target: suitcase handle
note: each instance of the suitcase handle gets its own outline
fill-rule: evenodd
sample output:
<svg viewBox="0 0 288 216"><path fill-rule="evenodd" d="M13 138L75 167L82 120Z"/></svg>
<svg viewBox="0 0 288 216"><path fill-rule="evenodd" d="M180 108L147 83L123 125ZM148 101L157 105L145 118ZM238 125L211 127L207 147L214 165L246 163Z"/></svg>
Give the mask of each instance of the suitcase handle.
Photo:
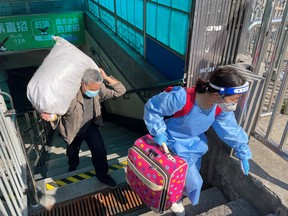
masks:
<svg viewBox="0 0 288 216"><path fill-rule="evenodd" d="M162 146L166 154L168 159L172 161L174 163L176 163L176 159L172 156L166 144L167 143L162 142Z"/></svg>

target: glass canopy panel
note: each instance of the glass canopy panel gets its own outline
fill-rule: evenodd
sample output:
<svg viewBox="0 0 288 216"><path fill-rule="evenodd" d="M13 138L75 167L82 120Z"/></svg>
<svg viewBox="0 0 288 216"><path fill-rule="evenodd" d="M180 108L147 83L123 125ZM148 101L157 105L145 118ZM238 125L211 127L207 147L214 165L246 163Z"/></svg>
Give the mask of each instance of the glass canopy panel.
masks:
<svg viewBox="0 0 288 216"><path fill-rule="evenodd" d="M99 12L100 12L99 16L100 20L104 23L114 32L116 31L115 28L115 17L109 13L104 10L100 9Z"/></svg>
<svg viewBox="0 0 288 216"><path fill-rule="evenodd" d="M93 13L98 19L99 17L99 9L98 5L97 5L91 1L88 2L89 11Z"/></svg>
<svg viewBox="0 0 288 216"><path fill-rule="evenodd" d="M24 1L12 1L6 0L5 3L0 2L0 16L7 16L18 15L33 14L54 13L68 12L75 11L82 11L83 9L82 4L82 0L55 0L31 1L28 0Z"/></svg>
<svg viewBox="0 0 288 216"><path fill-rule="evenodd" d="M19 15L23 15L27 14L27 11L25 3L10 3L6 2L4 3L0 3L0 16L8 16Z"/></svg>
<svg viewBox="0 0 288 216"><path fill-rule="evenodd" d="M158 0L157 2L160 4L166 5L167 6L171 6L171 4L172 0Z"/></svg>
<svg viewBox="0 0 288 216"><path fill-rule="evenodd" d="M170 47L175 50L179 53L183 55L185 54L186 49L186 45L187 41L188 33L187 29L189 28L189 16L186 14L182 13L178 11L172 11L171 21L170 30L171 34L170 35Z"/></svg>
<svg viewBox="0 0 288 216"><path fill-rule="evenodd" d="M156 38L161 42L169 46L170 30L171 12L172 11L168 8L162 6L158 6L157 12L157 16L155 21L157 32Z"/></svg>
<svg viewBox="0 0 288 216"><path fill-rule="evenodd" d="M135 0L135 26L140 29L143 30L144 20L144 1L142 0Z"/></svg>
<svg viewBox="0 0 288 216"><path fill-rule="evenodd" d="M169 7L173 7L171 8L176 9L190 13L192 0L149 0L152 2L159 3L157 4L167 6Z"/></svg>
<svg viewBox="0 0 288 216"><path fill-rule="evenodd" d="M127 0L123 0L119 1L116 1L116 14L123 19L127 21L128 19L127 5L127 3L128 5Z"/></svg>
<svg viewBox="0 0 288 216"><path fill-rule="evenodd" d="M101 5L110 11L114 13L115 12L114 5L114 0L99 0L99 4Z"/></svg>
<svg viewBox="0 0 288 216"><path fill-rule="evenodd" d="M148 34L154 38L156 38L156 28L155 21L157 17L156 16L157 12L157 8L156 4L155 4L148 2L147 1L147 5L146 18L147 19L146 26L146 30L147 34Z"/></svg>
<svg viewBox="0 0 288 216"><path fill-rule="evenodd" d="M186 11L191 4L191 0L185 3L178 3L181 1L174 3L168 0L155 0L147 3L147 21L146 28L147 34L156 39L160 42L174 50L181 55L185 55L186 50L186 46L188 34L189 24L189 15ZM175 7L184 7L183 10L176 9L172 8ZM169 6L170 2L174 6Z"/></svg>
<svg viewBox="0 0 288 216"><path fill-rule="evenodd" d="M144 53L144 39L143 35L136 31L135 29L131 28L122 22L118 20L117 25L117 31L118 35L127 43L135 49L139 54L143 55Z"/></svg>
<svg viewBox="0 0 288 216"><path fill-rule="evenodd" d="M116 12L119 17L127 21L134 26L140 29L141 30L143 30L143 21L144 17L143 12L143 0L136 0L132 2L125 0L121 0L123 1L116 1Z"/></svg>
<svg viewBox="0 0 288 216"><path fill-rule="evenodd" d="M190 13L191 9L191 6L192 0L178 1L180 0L172 0L172 7L176 9Z"/></svg>

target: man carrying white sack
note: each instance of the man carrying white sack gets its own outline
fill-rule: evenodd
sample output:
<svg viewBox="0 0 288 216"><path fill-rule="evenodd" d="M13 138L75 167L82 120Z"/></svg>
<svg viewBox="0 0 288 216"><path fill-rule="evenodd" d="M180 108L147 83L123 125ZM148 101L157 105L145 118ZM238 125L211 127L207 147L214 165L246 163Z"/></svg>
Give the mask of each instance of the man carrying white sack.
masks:
<svg viewBox="0 0 288 216"><path fill-rule="evenodd" d="M83 75L80 89L76 96L72 101L68 110L59 120L55 120L52 124L57 125L59 122L59 130L64 139L68 143L66 152L68 159L69 171L74 171L79 163L79 152L81 144L84 140L87 144L92 154L92 162L95 169L98 180L111 188L117 187L117 183L108 174L108 169L107 154L103 140L98 128L98 127L103 125L101 114L101 108L100 103L107 99L120 96L124 94L126 90L122 83L111 76L107 76L104 70L100 68L99 71L95 69L86 69ZM41 116L45 121L51 121L51 116L47 113L42 113ZM106 81L109 88L107 88L102 80Z"/></svg>

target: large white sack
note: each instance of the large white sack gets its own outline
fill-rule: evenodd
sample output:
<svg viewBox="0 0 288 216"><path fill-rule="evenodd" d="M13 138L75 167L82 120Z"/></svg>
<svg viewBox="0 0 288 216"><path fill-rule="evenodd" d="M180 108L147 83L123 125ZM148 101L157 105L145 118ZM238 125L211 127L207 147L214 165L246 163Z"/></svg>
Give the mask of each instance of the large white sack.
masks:
<svg viewBox="0 0 288 216"><path fill-rule="evenodd" d="M89 68L99 69L93 60L73 45L61 37L56 36L52 38L57 42L45 58L43 62L37 70L28 84L27 89L27 97L36 109L41 112L62 115L66 113L72 100L76 95L79 90L81 83L81 79L84 71Z"/></svg>

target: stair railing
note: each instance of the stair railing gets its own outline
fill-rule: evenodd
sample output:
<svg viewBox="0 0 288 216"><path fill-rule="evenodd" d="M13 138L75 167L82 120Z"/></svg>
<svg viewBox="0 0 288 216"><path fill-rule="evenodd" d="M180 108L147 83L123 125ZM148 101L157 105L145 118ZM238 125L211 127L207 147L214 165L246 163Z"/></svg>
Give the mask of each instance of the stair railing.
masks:
<svg viewBox="0 0 288 216"><path fill-rule="evenodd" d="M127 90L124 96L124 98L128 98L128 94L137 93L142 93L143 91L143 95L141 95L145 98L150 98L153 94L150 93L156 91L156 93L160 93L158 92L169 86L177 86L175 85L183 86L185 85L183 81L183 79L177 79L179 80L175 80L168 82L162 83L153 85L140 88L138 88ZM143 101L146 102L146 101L147 100Z"/></svg>
<svg viewBox="0 0 288 216"><path fill-rule="evenodd" d="M0 188L1 192L0 209L1 214L6 216L27 215L27 198L32 206L37 206L39 202L37 194L36 185L34 181L33 174L30 168L24 146L19 131L18 125L16 119L16 110L15 112L13 101L10 95L4 92L0 92L0 162ZM11 109L7 110L3 95L9 98L11 106Z"/></svg>
<svg viewBox="0 0 288 216"><path fill-rule="evenodd" d="M31 167L34 172L36 168L44 166L44 162L43 158L45 154L45 147L49 139L48 139L51 128L47 122L41 119L38 112L34 109L27 110L17 113L18 121L19 126L25 147L29 160L29 162Z"/></svg>

